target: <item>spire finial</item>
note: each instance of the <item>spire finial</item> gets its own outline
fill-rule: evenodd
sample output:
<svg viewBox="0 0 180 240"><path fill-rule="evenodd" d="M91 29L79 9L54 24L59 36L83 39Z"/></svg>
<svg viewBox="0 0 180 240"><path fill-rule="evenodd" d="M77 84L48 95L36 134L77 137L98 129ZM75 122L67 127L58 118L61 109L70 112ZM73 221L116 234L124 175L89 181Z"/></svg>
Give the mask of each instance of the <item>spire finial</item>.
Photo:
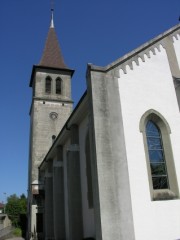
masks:
<svg viewBox="0 0 180 240"><path fill-rule="evenodd" d="M51 21L50 28L54 28L54 21L53 17L54 9L54 4L53 0L51 0Z"/></svg>

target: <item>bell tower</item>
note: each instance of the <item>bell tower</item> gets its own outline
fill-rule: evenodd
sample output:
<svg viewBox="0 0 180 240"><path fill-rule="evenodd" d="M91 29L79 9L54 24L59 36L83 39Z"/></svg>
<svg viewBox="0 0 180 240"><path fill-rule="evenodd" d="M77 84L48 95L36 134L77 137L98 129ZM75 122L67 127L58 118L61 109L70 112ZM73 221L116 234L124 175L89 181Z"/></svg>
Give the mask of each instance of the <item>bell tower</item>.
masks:
<svg viewBox="0 0 180 240"><path fill-rule="evenodd" d="M30 86L32 89L32 101L30 111L30 138L29 161L28 193L29 214L28 219L29 220L28 227L28 231L32 233L37 232L37 205L36 198L37 200L39 182L38 177L38 168L51 146L56 137L59 133L72 111L73 105L71 97L71 80L74 70L69 69L65 63L63 57L54 27L53 14L53 10L51 10L51 19L50 26L42 56L39 64L33 66L30 82Z"/></svg>

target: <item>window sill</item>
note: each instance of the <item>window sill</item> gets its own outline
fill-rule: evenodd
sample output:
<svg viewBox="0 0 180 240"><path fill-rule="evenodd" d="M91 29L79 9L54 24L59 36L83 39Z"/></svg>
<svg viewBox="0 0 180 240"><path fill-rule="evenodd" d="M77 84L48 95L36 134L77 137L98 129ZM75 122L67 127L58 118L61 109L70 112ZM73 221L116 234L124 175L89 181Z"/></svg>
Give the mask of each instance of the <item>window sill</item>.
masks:
<svg viewBox="0 0 180 240"><path fill-rule="evenodd" d="M157 201L168 200L172 200L180 198L175 194L175 193L168 189L162 189L158 190L153 190L153 201Z"/></svg>

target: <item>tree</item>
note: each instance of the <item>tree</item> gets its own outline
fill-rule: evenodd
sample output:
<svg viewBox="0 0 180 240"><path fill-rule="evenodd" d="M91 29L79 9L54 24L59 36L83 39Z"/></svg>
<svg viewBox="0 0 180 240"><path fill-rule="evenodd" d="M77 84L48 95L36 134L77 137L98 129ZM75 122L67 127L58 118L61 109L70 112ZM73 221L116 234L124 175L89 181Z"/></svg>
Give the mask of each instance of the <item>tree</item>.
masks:
<svg viewBox="0 0 180 240"><path fill-rule="evenodd" d="M20 201L21 210L20 214L26 214L27 212L27 199L25 195L23 193L20 197L19 201Z"/></svg>
<svg viewBox="0 0 180 240"><path fill-rule="evenodd" d="M26 206L27 200L25 195L23 194L19 197L15 194L11 195L7 198L6 210L6 214L7 213L12 222L13 226L17 227L20 226L20 215L22 214L26 214Z"/></svg>

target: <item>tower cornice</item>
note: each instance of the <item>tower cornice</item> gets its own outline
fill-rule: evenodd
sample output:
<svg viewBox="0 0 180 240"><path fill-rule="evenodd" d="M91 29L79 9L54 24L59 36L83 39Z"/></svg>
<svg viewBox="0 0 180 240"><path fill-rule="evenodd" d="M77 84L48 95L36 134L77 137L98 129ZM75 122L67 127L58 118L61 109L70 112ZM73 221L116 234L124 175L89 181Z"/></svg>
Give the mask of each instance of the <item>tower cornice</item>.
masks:
<svg viewBox="0 0 180 240"><path fill-rule="evenodd" d="M59 68L53 67L43 66L37 65L33 65L31 76L29 86L32 87L33 85L34 74L38 71L53 70L51 71L65 72L71 76L72 77L74 73L75 70L70 69L66 68Z"/></svg>

